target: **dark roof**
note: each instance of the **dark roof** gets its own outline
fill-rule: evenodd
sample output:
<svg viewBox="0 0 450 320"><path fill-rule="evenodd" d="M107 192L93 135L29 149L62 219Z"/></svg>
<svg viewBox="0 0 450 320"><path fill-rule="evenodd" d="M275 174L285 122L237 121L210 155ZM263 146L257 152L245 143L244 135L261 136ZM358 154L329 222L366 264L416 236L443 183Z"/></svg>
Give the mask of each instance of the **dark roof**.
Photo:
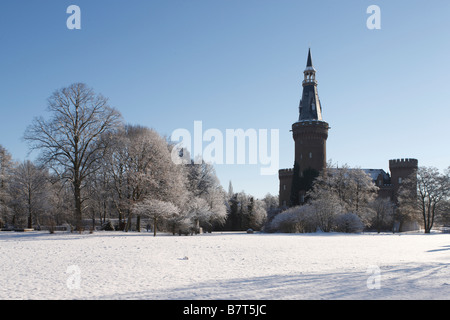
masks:
<svg viewBox="0 0 450 320"><path fill-rule="evenodd" d="M309 120L313 120L322 121L322 110L321 105L318 94L317 87L317 82L315 79L315 70L312 65L311 50L309 49L308 53L307 66L305 72L305 81L303 81L303 90L302 97L300 102L299 111L299 121ZM306 79L306 76L313 76L310 78Z"/></svg>

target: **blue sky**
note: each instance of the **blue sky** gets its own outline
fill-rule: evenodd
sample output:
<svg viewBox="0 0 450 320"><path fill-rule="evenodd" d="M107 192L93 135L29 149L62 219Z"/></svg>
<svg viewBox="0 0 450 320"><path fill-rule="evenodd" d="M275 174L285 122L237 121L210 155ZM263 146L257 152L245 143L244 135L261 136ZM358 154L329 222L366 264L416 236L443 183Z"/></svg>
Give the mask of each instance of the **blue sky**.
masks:
<svg viewBox="0 0 450 320"><path fill-rule="evenodd" d="M0 3L0 143L19 161L30 158L26 143L22 141L23 133L35 116L46 115L46 101L53 91L76 82L83 82L110 99L110 104L120 110L126 122L148 126L169 137L175 129L183 128L193 131L194 121L202 121L203 129L216 128L224 132L228 129L278 129L280 134L280 168L293 167L294 144L289 130L298 117L298 105L302 90L301 83L309 46L317 73L318 87L324 118L331 126L327 143L327 158L336 163L365 168L380 168L388 171L388 160L398 158L418 158L420 165L437 167L443 169L450 165L449 130L450 108L450 2L446 0L420 1L393 1L361 0L339 1L261 0L125 0L17 1L8 0ZM243 190L258 197L278 193L278 176L260 176L260 165L216 165L216 172L226 189L231 179L235 191ZM370 30L366 27L367 7L374 4L381 8L381 30ZM68 30L66 8L73 3L81 8L81 30Z"/></svg>

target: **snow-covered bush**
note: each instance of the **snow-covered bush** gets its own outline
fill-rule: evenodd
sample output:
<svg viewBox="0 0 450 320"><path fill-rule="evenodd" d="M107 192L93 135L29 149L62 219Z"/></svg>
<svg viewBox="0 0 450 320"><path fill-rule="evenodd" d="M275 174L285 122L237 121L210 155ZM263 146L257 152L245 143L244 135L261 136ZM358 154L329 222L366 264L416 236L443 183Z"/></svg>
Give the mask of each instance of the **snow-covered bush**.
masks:
<svg viewBox="0 0 450 320"><path fill-rule="evenodd" d="M335 231L339 232L350 233L355 233L362 232L364 225L361 220L356 214L352 213L346 213L338 215L335 218L335 228L334 226Z"/></svg>
<svg viewBox="0 0 450 320"><path fill-rule="evenodd" d="M272 221L270 225L270 230L274 232L292 233L296 233L315 232L317 227L317 222L313 211L311 206L307 205L302 205L304 206L299 206L288 209L278 214Z"/></svg>
<svg viewBox="0 0 450 320"><path fill-rule="evenodd" d="M273 232L294 233L299 232L299 222L298 215L293 211L289 209L279 214L272 220L270 228Z"/></svg>

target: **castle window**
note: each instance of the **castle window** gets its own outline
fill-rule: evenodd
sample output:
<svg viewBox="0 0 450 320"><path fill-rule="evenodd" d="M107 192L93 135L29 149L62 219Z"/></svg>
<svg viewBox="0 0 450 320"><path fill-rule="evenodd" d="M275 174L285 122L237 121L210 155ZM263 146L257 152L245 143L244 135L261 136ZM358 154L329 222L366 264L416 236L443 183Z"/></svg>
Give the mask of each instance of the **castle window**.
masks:
<svg viewBox="0 0 450 320"><path fill-rule="evenodd" d="M312 158L312 152L309 153L309 158Z"/></svg>
<svg viewBox="0 0 450 320"><path fill-rule="evenodd" d="M285 192L286 189L286 185L283 185L283 189Z"/></svg>
<svg viewBox="0 0 450 320"><path fill-rule="evenodd" d="M398 179L398 183L401 184L402 183L402 179L400 176Z"/></svg>

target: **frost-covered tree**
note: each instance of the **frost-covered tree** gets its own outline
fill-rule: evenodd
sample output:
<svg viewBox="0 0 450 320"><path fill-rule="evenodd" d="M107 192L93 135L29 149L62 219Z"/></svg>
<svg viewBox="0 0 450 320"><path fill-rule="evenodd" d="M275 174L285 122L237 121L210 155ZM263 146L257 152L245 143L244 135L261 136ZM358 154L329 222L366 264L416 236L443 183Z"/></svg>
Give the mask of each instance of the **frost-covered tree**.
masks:
<svg viewBox="0 0 450 320"><path fill-rule="evenodd" d="M227 214L225 202L226 202L226 194L218 179L214 168L212 164L201 161L194 161L192 160L190 164L185 165L185 169L187 174L187 187L191 201L195 207L199 202L206 203L207 208L203 211L205 212L201 219L195 222L198 228L201 227L211 231L214 225L221 225L225 223ZM230 186L232 191L231 183L230 181ZM198 200L203 198L203 201Z"/></svg>
<svg viewBox="0 0 450 320"><path fill-rule="evenodd" d="M269 193L267 193L262 200L264 202L264 206L266 210L268 213L273 210L277 210L279 205L279 201L278 196L275 196Z"/></svg>
<svg viewBox="0 0 450 320"><path fill-rule="evenodd" d="M86 180L98 169L98 159L104 156L108 146L109 139L101 139L102 136L109 135L115 130L120 123L121 116L119 112L108 105L108 100L101 95L95 94L93 90L82 83L76 83L56 91L48 100L48 109L51 118L47 119L41 117L35 118L24 134L25 140L29 143L31 150L40 150L40 160L55 171L61 179L68 181L72 184L73 188L75 214L77 227L82 230L83 208L84 199L82 195Z"/></svg>
<svg viewBox="0 0 450 320"><path fill-rule="evenodd" d="M227 209L225 204L226 200L225 192L220 185L216 185L216 187L210 189L208 193L203 196L203 200L204 199L208 205L208 209L209 215L203 223L202 227L211 232L215 226L221 226L225 223L227 215Z"/></svg>
<svg viewBox="0 0 450 320"><path fill-rule="evenodd" d="M10 197L9 188L13 165L10 153L6 149L0 145L0 229L7 222L10 215L11 211L9 204L11 198Z"/></svg>
<svg viewBox="0 0 450 320"><path fill-rule="evenodd" d="M129 231L134 213L131 207L145 199L149 199L170 202L180 208L187 199L186 176L183 166L175 164L171 158L171 149L166 140L155 131L147 127L132 125L127 125L112 137L115 141L105 159L106 170L110 175L114 196L112 200L119 213L119 219L126 217L125 231ZM136 230L140 230L140 215L138 213Z"/></svg>
<svg viewBox="0 0 450 320"><path fill-rule="evenodd" d="M227 195L228 199L232 198L232 197L234 194L233 188L231 180L230 179L228 189L228 193Z"/></svg>
<svg viewBox="0 0 450 320"><path fill-rule="evenodd" d="M191 193L195 196L202 196L208 193L212 189L217 188L218 185L220 185L219 181L217 177L213 166L203 160L201 161L196 161L192 160L191 163L186 165L187 172L188 178L188 188Z"/></svg>
<svg viewBox="0 0 450 320"><path fill-rule="evenodd" d="M10 185L10 191L13 196L13 204L15 213L19 215L18 220L25 220L27 228L33 228L33 223L39 225L40 223L40 216L50 209L49 206L50 189L49 180L49 174L46 168L36 165L30 161L27 160L14 167L13 174ZM23 218L19 218L22 214Z"/></svg>
<svg viewBox="0 0 450 320"><path fill-rule="evenodd" d="M267 219L267 210L266 210L264 201L257 199L255 199L253 205L252 210L249 214L249 227L254 230L261 230L263 227Z"/></svg>
<svg viewBox="0 0 450 320"><path fill-rule="evenodd" d="M338 196L332 189L325 188L323 189L317 188L312 192L310 194L311 198L310 205L315 214L315 219L319 228L324 232L329 232L333 230L335 226L335 221L337 216L344 213L344 209L342 206Z"/></svg>
<svg viewBox="0 0 450 320"><path fill-rule="evenodd" d="M200 197L194 197L188 200L187 207L187 216L191 219L192 223L193 229L197 234L200 229L200 224L204 224L207 220L208 221L211 214L209 205L206 200Z"/></svg>
<svg viewBox="0 0 450 320"><path fill-rule="evenodd" d="M403 182L399 192L398 198L400 210L418 213L422 218L425 233L430 233L435 221L437 215L445 210L447 202L450 196L450 167L444 174L440 173L438 169L434 167L418 167L417 176L414 175ZM414 185L416 185L416 189L414 189Z"/></svg>
<svg viewBox="0 0 450 320"><path fill-rule="evenodd" d="M138 215L142 215L147 217L151 219L153 223L153 227L154 235L155 237L158 228L158 224L169 218L174 215L178 214L179 210L173 203L149 198L144 200L133 205L132 210Z"/></svg>
<svg viewBox="0 0 450 320"><path fill-rule="evenodd" d="M378 187L374 183L371 177L362 170L360 169L350 169L349 172L349 182L350 196L347 201L347 211L354 213L360 218L364 225L368 225L373 214L370 205L372 201L374 201L377 196L378 192Z"/></svg>
<svg viewBox="0 0 450 320"><path fill-rule="evenodd" d="M364 225L368 225L373 215L373 211L370 206L371 202L376 198L378 189L373 182L370 176L360 169L352 169L347 166L339 167L331 167L324 170L320 176L314 181L313 188L308 194L311 198L316 200L321 198L320 194L325 192L329 198L332 193L334 201L339 203L341 211L336 213L348 212L352 212L358 215Z"/></svg>

